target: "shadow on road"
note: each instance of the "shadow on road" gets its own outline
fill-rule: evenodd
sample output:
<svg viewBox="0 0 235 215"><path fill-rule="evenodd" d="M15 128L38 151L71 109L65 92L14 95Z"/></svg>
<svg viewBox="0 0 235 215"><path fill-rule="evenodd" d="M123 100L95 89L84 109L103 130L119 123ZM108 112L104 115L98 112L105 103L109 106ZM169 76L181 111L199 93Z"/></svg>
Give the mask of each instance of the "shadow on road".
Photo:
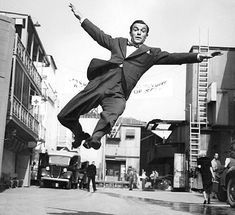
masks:
<svg viewBox="0 0 235 215"><path fill-rule="evenodd" d="M188 212L192 214L214 215L234 215L235 213L235 209L230 208L228 205L222 206L213 204L207 205L192 203L173 202L158 200L151 199L140 197L126 196L118 194L110 193L105 192L105 194L109 195L113 197L121 198L126 199L130 199L138 201L143 201L150 204L156 204L160 206L167 207L173 210L173 211L177 211Z"/></svg>
<svg viewBox="0 0 235 215"><path fill-rule="evenodd" d="M53 209L60 210L63 212L54 212L48 213L46 214L55 215L114 215L112 214L107 213L93 212L80 211L72 210L68 210L60 208L50 208Z"/></svg>

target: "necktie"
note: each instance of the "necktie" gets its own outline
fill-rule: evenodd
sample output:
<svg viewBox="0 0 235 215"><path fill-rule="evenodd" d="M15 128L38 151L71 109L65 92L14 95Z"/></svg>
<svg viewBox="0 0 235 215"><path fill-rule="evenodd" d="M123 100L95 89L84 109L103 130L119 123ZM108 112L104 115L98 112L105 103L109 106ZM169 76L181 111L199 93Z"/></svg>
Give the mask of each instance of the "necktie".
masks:
<svg viewBox="0 0 235 215"><path fill-rule="evenodd" d="M133 42L129 41L128 41L127 45L130 46L134 46L135 48L139 48L141 44L134 44Z"/></svg>

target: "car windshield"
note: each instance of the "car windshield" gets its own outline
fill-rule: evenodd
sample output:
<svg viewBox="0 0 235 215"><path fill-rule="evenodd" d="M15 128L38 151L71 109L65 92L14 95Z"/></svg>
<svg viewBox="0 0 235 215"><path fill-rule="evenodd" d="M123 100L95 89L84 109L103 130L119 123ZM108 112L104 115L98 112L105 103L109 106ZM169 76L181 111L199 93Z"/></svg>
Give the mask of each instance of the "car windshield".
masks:
<svg viewBox="0 0 235 215"><path fill-rule="evenodd" d="M55 155L51 156L49 158L49 164L52 165L68 166L70 162L70 160L71 158L67 156Z"/></svg>

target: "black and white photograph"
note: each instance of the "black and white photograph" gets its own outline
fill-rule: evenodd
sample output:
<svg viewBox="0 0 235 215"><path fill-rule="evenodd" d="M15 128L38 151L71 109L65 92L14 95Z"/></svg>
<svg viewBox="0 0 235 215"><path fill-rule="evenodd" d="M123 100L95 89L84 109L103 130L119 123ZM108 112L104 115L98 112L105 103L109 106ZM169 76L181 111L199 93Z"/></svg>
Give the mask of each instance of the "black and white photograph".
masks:
<svg viewBox="0 0 235 215"><path fill-rule="evenodd" d="M189 215L231 215L235 213L235 26L235 0L229 0L74 0L0 0L0 215Z"/></svg>

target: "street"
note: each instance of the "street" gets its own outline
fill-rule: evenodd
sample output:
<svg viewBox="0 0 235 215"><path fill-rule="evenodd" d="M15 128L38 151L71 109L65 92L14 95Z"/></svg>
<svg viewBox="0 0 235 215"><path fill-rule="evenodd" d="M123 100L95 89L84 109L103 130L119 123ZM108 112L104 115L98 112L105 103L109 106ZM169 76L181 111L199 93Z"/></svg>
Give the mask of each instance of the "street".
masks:
<svg viewBox="0 0 235 215"><path fill-rule="evenodd" d="M97 192L93 193L84 190L74 189L69 190L49 188L39 188L35 186L30 186L32 187L8 189L0 193L0 215L42 215L46 214L57 215L108 215L125 214L129 215L133 214L138 215L148 214L179 215L195 214L218 215L231 215L235 213L235 209L230 208L226 203L222 203L213 199L211 205L202 205L203 200L202 195L198 193L159 191L145 191L137 190L129 191L128 189L108 188L98 188Z"/></svg>

